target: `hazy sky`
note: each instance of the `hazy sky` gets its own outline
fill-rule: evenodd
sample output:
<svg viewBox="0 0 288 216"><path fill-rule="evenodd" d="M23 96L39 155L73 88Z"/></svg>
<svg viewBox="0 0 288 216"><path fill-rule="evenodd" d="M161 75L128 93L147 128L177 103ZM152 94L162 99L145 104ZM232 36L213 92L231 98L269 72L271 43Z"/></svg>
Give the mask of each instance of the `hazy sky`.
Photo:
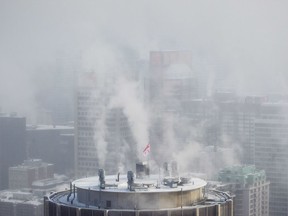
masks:
<svg viewBox="0 0 288 216"><path fill-rule="evenodd" d="M84 0L80 1L68 0L0 0L0 106L6 111L18 111L35 107L35 94L38 90L39 83L35 84L35 76L39 78L39 73L48 73L55 68L54 64L60 59L67 65L72 64L78 70L86 70L87 50L94 48L98 54L106 50L121 52L121 48L126 47L133 49L138 53L140 58L147 59L150 50L191 49L196 59L203 59L208 65L218 65L230 73L225 78L242 93L278 92L287 93L288 67L286 62L288 46L288 15L287 10L288 2L284 0L221 0L217 1L211 0L145 0L102 0ZM94 56L90 56L89 62L93 61Z"/></svg>

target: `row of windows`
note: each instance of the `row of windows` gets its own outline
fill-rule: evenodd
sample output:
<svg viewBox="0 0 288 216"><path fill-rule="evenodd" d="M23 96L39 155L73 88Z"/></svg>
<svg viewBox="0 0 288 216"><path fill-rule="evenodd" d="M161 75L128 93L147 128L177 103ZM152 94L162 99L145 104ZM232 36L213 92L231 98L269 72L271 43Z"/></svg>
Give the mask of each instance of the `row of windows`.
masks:
<svg viewBox="0 0 288 216"><path fill-rule="evenodd" d="M95 157L95 152L91 151L80 151L78 152L79 156L83 156L86 157L84 156L89 157Z"/></svg>
<svg viewBox="0 0 288 216"><path fill-rule="evenodd" d="M83 142L78 142L78 146L95 146L95 142L87 141L81 141Z"/></svg>
<svg viewBox="0 0 288 216"><path fill-rule="evenodd" d="M86 106L90 108L91 109L93 107L98 107L99 105L99 101L92 101L82 100L78 100L78 107L84 107Z"/></svg>
<svg viewBox="0 0 288 216"><path fill-rule="evenodd" d="M99 117L101 113L97 111L78 111L78 116L88 116Z"/></svg>
<svg viewBox="0 0 288 216"><path fill-rule="evenodd" d="M79 121L78 122L78 126L79 126L82 127L80 126L93 127L95 124L95 122L80 121Z"/></svg>
<svg viewBox="0 0 288 216"><path fill-rule="evenodd" d="M98 165L98 163L94 162L88 162L82 161L78 161L78 166L81 167L97 167Z"/></svg>
<svg viewBox="0 0 288 216"><path fill-rule="evenodd" d="M93 132L89 131L78 131L78 137L82 137L80 136L87 137L94 137L94 134L96 134L92 131Z"/></svg>

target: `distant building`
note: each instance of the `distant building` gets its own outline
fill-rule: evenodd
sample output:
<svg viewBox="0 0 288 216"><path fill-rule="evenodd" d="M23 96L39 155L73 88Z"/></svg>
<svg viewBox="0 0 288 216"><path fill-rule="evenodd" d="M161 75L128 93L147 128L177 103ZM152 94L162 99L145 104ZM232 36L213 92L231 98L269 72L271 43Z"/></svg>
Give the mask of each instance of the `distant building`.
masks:
<svg viewBox="0 0 288 216"><path fill-rule="evenodd" d="M44 196L53 192L65 190L69 188L69 181L67 177L63 175L55 175L53 169L54 165L43 162L39 159L32 159L28 160L25 160L23 164L13 167L9 168L9 190L0 191L0 216L43 216L43 198Z"/></svg>
<svg viewBox="0 0 288 216"><path fill-rule="evenodd" d="M39 180L51 178L55 177L54 176L54 165L52 164L45 163L40 159L32 159L28 160L25 160L23 164L14 167L10 167L9 170L9 189L14 189L31 188L34 181Z"/></svg>
<svg viewBox="0 0 288 216"><path fill-rule="evenodd" d="M21 163L26 157L25 129L26 122L25 118L17 117L14 113L9 116L0 113L0 190L7 189L8 187L8 168L16 165Z"/></svg>
<svg viewBox="0 0 288 216"><path fill-rule="evenodd" d="M249 164L254 164L255 160L255 141L254 137L255 133L255 122L256 118L260 115L260 108L263 103L265 99L264 97L250 97L240 98L230 93L219 93L214 96L215 102L218 108L218 118L217 123L219 131L218 136L216 143L221 144L233 143L239 146L238 149L242 149L239 153L240 157L239 158L242 163Z"/></svg>
<svg viewBox="0 0 288 216"><path fill-rule="evenodd" d="M284 216L288 215L288 141L288 103L266 103L262 105L260 111L261 115L255 120L255 166L265 170L267 175L267 179L271 182L270 187L270 215Z"/></svg>
<svg viewBox="0 0 288 216"><path fill-rule="evenodd" d="M176 50L174 51L154 51L150 52L150 83L149 87L150 97L150 102L154 104L162 104L162 109L177 109L179 110L180 103L191 99L199 97L199 90L197 80L197 76L193 73L192 68L192 55L191 51Z"/></svg>
<svg viewBox="0 0 288 216"><path fill-rule="evenodd" d="M35 196L30 192L18 191L15 190L11 191L0 191L0 216L42 216L44 215L43 202L43 198Z"/></svg>
<svg viewBox="0 0 288 216"><path fill-rule="evenodd" d="M74 126L46 125L27 125L26 130L26 136L27 150L28 158L40 158L47 163L51 163L55 165L55 172L58 173L70 175L74 173Z"/></svg>
<svg viewBox="0 0 288 216"><path fill-rule="evenodd" d="M242 163L255 165L257 168L265 170L267 178L270 182L270 199L269 210L271 215L287 216L288 208L286 207L288 202L288 172L288 150L287 145L288 123L288 101L287 96L279 95L257 96L249 96L242 98L236 96L228 92L218 92L214 97L218 112L217 122L219 130L218 136L215 142L220 144L233 143L238 146L240 158Z"/></svg>
<svg viewBox="0 0 288 216"><path fill-rule="evenodd" d="M237 166L229 168L224 169L219 173L218 180L225 184L218 188L222 190L228 190L234 193L236 196L234 200L234 216L269 216L269 183L266 179L265 170L257 170L254 166L250 166Z"/></svg>
<svg viewBox="0 0 288 216"><path fill-rule="evenodd" d="M149 72L147 90L149 92L148 101L154 117L151 122L150 135L150 142L155 144L153 147L154 152L162 158L157 158L163 161L167 156L172 154L172 152L164 152L168 154L166 155L161 154L164 147L161 143L165 144L165 149L171 140L164 140L169 136L164 135L168 133L174 134L178 142L183 145L178 147L181 148L187 144L187 140L190 139L191 131L185 131L180 129L175 123L179 123L179 125L190 125L185 115L187 110L187 104L192 100L199 97L199 78L194 70L192 70L192 65L193 61L192 52L188 50L170 50L166 51L150 51L149 68Z"/></svg>
<svg viewBox="0 0 288 216"><path fill-rule="evenodd" d="M127 117L126 117L121 108L109 108L108 106L109 98L111 93L108 91L109 87L102 88L98 86L95 78L96 74L92 73L87 73L80 77L77 89L75 109L75 163L76 175L80 177L87 176L96 175L98 166L104 167L108 173L116 173L119 171L119 167L125 166L131 162L137 160L136 147ZM107 81L109 85L113 85L113 81L112 78Z"/></svg>
<svg viewBox="0 0 288 216"><path fill-rule="evenodd" d="M190 125L196 129L194 130L199 130L196 138L199 142L206 146L216 146L220 144L217 143L220 131L218 121L218 117L219 112L218 108L211 99L192 99L194 100L187 101L183 103L183 110L182 114L188 123Z"/></svg>

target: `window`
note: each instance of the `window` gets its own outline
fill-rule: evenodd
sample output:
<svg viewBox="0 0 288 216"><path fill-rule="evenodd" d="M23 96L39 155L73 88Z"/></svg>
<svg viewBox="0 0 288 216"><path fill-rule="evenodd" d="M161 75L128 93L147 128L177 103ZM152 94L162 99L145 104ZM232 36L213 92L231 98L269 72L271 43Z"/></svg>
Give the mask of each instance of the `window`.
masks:
<svg viewBox="0 0 288 216"><path fill-rule="evenodd" d="M106 202L106 208L111 208L111 202L112 201L108 200Z"/></svg>

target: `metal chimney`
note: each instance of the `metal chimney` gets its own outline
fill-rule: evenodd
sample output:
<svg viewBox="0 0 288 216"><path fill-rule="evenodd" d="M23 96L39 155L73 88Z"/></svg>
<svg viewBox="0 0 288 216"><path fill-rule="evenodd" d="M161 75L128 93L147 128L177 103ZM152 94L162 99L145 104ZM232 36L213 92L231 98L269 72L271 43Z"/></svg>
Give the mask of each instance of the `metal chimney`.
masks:
<svg viewBox="0 0 288 216"><path fill-rule="evenodd" d="M100 188L103 189L105 189L105 170L103 169L99 169L98 172L99 180L100 184Z"/></svg>
<svg viewBox="0 0 288 216"><path fill-rule="evenodd" d="M131 191L135 189L133 189L134 181L134 175L133 171L128 171L127 174L128 183L127 181L128 185L128 189Z"/></svg>

